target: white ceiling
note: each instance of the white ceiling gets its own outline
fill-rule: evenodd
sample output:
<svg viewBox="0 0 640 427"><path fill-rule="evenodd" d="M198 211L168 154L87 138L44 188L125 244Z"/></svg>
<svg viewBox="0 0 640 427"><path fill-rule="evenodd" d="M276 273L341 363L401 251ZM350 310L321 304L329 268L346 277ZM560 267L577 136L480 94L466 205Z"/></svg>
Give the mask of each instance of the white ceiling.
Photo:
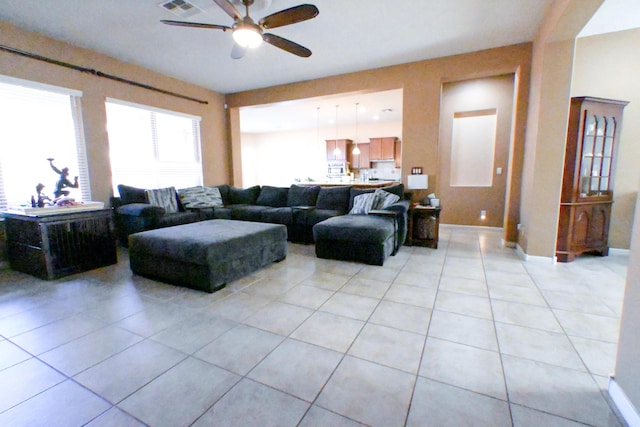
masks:
<svg viewBox="0 0 640 427"><path fill-rule="evenodd" d="M479 50L529 41L533 39L546 8L553 0L259 0L249 11L255 20L283 9L307 2L317 5L320 14L311 20L271 30L274 34L287 38L311 49L314 54L309 58L301 58L265 44L249 52L240 60L230 59L232 40L230 33L217 30L176 27L160 24L160 19L168 19L231 25L231 19L211 0L189 0L202 10L200 14L184 20L159 7L162 0L0 0L0 19L34 31L132 63L223 93L230 93ZM256 132L316 127L318 106L324 123L335 116L335 105L339 105L339 123L354 123L356 102L366 109L359 117L363 124L384 109L392 109L391 113L379 114L381 120L400 120L402 115L402 94L400 90L387 92L378 97L370 94L277 105L242 110L243 131ZM583 31L582 36L640 27L640 0L607 0Z"/></svg>
<svg viewBox="0 0 640 427"><path fill-rule="evenodd" d="M256 20L277 11L306 2L315 4L321 12L315 19L274 29L272 33L299 43L314 52L310 58L301 58L266 44L249 52L240 60L231 60L232 34L218 30L177 27L160 24L161 19L181 20L173 14L159 7L162 0L0 0L0 19L84 47L223 93L229 93L374 68L525 42L533 39L546 7L552 0L273 0L267 8L249 12ZM189 0L201 9L202 13L186 20L231 26L232 20L211 0Z"/></svg>

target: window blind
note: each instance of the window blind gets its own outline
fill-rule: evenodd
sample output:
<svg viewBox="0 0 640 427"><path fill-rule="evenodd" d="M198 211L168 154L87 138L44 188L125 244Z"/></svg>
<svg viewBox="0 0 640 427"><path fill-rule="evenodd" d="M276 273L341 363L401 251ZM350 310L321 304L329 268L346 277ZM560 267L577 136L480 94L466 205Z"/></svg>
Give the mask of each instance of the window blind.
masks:
<svg viewBox="0 0 640 427"><path fill-rule="evenodd" d="M16 79L0 77L0 209L5 209L11 205L28 205L32 196L37 198L36 185L41 184L45 185L41 193L52 198L59 175L49 166L48 158L56 159L52 162L58 169L69 168L71 182L76 174L79 178L79 189L69 189L71 197L79 201L91 199L89 180L80 106L80 92L40 84Z"/></svg>

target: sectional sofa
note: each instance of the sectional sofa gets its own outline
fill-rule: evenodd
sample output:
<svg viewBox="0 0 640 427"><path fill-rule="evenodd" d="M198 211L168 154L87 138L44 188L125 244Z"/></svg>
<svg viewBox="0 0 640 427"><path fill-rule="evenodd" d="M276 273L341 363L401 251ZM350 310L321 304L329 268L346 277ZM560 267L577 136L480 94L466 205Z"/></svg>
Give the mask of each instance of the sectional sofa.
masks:
<svg viewBox="0 0 640 427"><path fill-rule="evenodd" d="M410 202L404 199L404 186L400 184L377 189L361 189L350 186L324 187L309 185L293 185L289 187L255 186L244 189L224 184L223 185L176 190L172 187L163 189L147 190L124 185L118 186L120 197L112 199L116 232L121 244L128 245L128 235L138 232L210 219L227 219L282 224L286 226L289 241L300 243L314 243L313 226L328 219L349 214L364 214L357 204L364 198L355 199L361 195L386 194L395 195L390 203L382 208L387 217L392 217L394 222L393 254L404 243L407 233L407 214ZM165 201L159 203L154 192L164 192ZM201 200L191 195L201 195ZM149 198L156 198L151 204Z"/></svg>

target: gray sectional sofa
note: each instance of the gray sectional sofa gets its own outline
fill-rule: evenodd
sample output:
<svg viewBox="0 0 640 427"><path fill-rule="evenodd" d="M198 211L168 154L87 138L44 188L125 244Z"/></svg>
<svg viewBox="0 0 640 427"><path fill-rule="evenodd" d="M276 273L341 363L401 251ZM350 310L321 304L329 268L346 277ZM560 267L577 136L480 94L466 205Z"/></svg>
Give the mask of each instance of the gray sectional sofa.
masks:
<svg viewBox="0 0 640 427"><path fill-rule="evenodd" d="M130 234L142 231L210 219L227 219L282 224L286 226L289 241L300 243L314 243L313 226L328 219L349 214L354 205L354 199L361 194L374 193L375 189L359 189L349 186L326 187L293 185L289 187L255 186L244 189L224 184L208 188L217 188L221 197L221 206L209 207L185 208L179 205L179 212L167 213L163 207L149 205L145 190L123 185L119 186L120 197L112 199L112 205L114 209L114 221L119 241L126 246ZM399 184L382 188L386 192L397 195L399 200L383 209L394 222L393 254L406 240L409 202L404 199L404 186ZM179 200L179 189L175 196Z"/></svg>

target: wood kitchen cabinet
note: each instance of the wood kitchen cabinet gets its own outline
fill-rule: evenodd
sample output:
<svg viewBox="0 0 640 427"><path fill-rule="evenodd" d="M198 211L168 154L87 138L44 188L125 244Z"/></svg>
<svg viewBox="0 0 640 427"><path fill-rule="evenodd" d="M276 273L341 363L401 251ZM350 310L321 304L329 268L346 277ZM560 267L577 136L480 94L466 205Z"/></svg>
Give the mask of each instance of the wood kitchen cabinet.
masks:
<svg viewBox="0 0 640 427"><path fill-rule="evenodd" d="M326 140L327 161L347 161L347 147L352 141L348 139L335 139L333 140ZM339 154L335 152L337 147L339 151Z"/></svg>
<svg viewBox="0 0 640 427"><path fill-rule="evenodd" d="M371 167L370 162L370 143L358 143L357 145L360 151L360 155L354 155L353 150L357 144L350 144L347 149L347 160L350 164L350 169L367 169Z"/></svg>
<svg viewBox="0 0 640 427"><path fill-rule="evenodd" d="M399 142L397 137L384 137L380 138L370 138L370 161L396 161L396 167L400 167L398 165L400 160L397 154L400 151L396 148Z"/></svg>
<svg viewBox="0 0 640 427"><path fill-rule="evenodd" d="M594 252L604 256L608 255L608 236L613 196L612 192L616 149L621 129L623 108L628 102L588 97L571 98L571 103L567 136L559 220L556 253L559 262L572 262L576 256L586 252Z"/></svg>

